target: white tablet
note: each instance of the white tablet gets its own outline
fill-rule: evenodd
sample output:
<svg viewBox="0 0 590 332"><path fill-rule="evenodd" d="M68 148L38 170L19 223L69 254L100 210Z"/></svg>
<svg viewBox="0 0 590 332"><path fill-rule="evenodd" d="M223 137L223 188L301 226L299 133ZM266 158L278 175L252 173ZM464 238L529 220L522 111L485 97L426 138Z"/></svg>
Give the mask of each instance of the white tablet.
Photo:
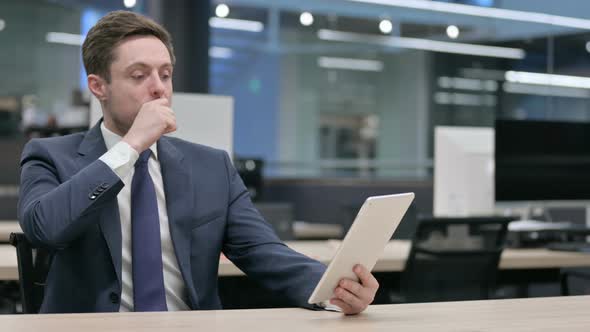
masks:
<svg viewBox="0 0 590 332"><path fill-rule="evenodd" d="M332 299L333 293L339 282L343 278L359 281L353 271L353 267L357 264L363 264L368 270L372 270L378 259L406 212L414 198L414 193L405 193L393 195L375 196L367 198L358 213L353 224L349 230L336 253L308 301L311 305Z"/></svg>

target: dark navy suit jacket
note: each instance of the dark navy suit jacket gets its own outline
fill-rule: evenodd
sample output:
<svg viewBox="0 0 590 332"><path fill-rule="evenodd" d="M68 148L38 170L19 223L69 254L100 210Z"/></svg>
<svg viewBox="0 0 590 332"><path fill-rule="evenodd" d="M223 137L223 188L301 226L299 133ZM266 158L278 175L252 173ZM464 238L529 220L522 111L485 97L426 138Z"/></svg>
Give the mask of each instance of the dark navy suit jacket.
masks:
<svg viewBox="0 0 590 332"><path fill-rule="evenodd" d="M106 150L100 127L96 125L86 133L80 133L61 137L31 140L24 149L21 161L21 181L18 211L20 224L25 234L34 244L56 250L49 272L41 312L99 312L118 311L120 306L122 239L117 196L124 184L107 165L98 159ZM291 250L281 242L269 224L264 221L251 202L248 192L225 152L174 138L162 137L157 145L164 185L172 242L187 291L186 298L191 309L221 309L221 304L218 296L217 277L219 257L222 252L245 273L297 306L309 307L306 301L325 270L324 265Z"/></svg>

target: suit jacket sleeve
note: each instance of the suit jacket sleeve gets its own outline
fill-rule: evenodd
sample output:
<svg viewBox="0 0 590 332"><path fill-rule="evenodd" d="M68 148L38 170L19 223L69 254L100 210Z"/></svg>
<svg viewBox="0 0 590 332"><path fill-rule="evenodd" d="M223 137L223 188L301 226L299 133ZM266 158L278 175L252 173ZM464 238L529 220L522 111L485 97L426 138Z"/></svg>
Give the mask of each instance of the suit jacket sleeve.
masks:
<svg viewBox="0 0 590 332"><path fill-rule="evenodd" d="M21 160L21 179L18 209L18 215L21 227L29 239L35 244L57 249L65 247L83 232L96 223L97 218L91 218L93 213L98 213L103 205L109 200L115 199L123 184L118 177L106 164L99 160L95 160L72 175L67 171L56 166L55 158L62 156L54 156L47 145L41 140L32 140L25 146ZM65 164L64 160L60 160L60 165ZM60 146L50 146L59 150ZM76 160L69 160L71 165Z"/></svg>
<svg viewBox="0 0 590 332"><path fill-rule="evenodd" d="M225 241L223 249L226 256L237 266L249 276L267 288L281 293L294 305L315 309L316 307L308 304L307 300L321 277L325 269L324 265L287 247L278 237L270 225L263 218L252 204L248 191L225 153L225 162L228 173L230 194Z"/></svg>

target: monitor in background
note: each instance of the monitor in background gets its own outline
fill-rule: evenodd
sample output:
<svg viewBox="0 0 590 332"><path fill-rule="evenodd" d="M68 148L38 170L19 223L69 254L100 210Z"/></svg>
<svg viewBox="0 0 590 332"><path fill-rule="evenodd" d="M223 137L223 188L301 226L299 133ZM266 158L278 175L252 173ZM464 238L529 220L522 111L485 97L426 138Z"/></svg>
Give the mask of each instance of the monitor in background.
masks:
<svg viewBox="0 0 590 332"><path fill-rule="evenodd" d="M435 127L434 183L434 217L443 217L487 216L494 214L494 175L493 166L494 132L493 128L473 127Z"/></svg>
<svg viewBox="0 0 590 332"><path fill-rule="evenodd" d="M495 130L495 198L497 202L535 203L541 206L546 206L553 201L558 204L564 201L590 201L590 123L522 120L497 120Z"/></svg>

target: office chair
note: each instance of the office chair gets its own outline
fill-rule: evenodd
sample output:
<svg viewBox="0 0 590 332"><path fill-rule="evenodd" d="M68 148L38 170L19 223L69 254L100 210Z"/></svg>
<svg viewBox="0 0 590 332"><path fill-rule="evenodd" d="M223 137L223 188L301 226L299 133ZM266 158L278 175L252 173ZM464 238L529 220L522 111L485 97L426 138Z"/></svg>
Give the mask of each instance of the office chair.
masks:
<svg viewBox="0 0 590 332"><path fill-rule="evenodd" d="M292 203L282 202L258 202L253 204L267 222L272 225L275 231L281 240L286 241L294 239L293 227L294 217L294 208Z"/></svg>
<svg viewBox="0 0 590 332"><path fill-rule="evenodd" d="M513 218L495 217L486 218L482 217L475 218L420 218L412 243L410 253L400 279L401 293L401 300L405 302L426 302L483 299L489 298L492 290L495 285L498 263L505 244L508 224Z"/></svg>
<svg viewBox="0 0 590 332"><path fill-rule="evenodd" d="M24 314L38 313L42 303L44 292L45 282L50 264L51 264L52 255L50 251L42 248L34 248L23 233L10 233L10 243L16 248L17 256L19 279L20 285L19 285L22 303L22 310Z"/></svg>

